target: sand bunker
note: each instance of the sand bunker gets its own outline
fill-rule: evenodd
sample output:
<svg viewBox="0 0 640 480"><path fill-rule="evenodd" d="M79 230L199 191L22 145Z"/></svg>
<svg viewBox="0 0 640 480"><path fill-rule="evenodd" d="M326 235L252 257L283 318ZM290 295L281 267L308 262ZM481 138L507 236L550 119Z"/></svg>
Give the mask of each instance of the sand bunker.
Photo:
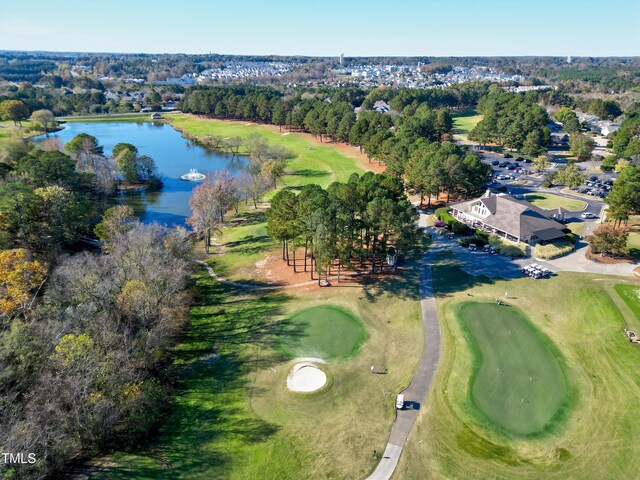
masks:
<svg viewBox="0 0 640 480"><path fill-rule="evenodd" d="M287 378L287 386L289 390L296 392L302 392L306 393L313 392L323 387L326 383L327 378L325 373L311 363L296 363Z"/></svg>

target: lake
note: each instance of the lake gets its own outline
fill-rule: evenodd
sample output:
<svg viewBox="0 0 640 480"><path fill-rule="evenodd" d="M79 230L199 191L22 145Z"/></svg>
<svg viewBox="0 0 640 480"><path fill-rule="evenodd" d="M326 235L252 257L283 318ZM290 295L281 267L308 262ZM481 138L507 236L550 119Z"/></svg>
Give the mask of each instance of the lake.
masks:
<svg viewBox="0 0 640 480"><path fill-rule="evenodd" d="M60 138L65 144L81 132L95 136L103 147L105 155L110 155L113 148L117 143L125 142L135 145L141 154L147 155L154 159L159 172L163 177L164 185L160 191L143 191L121 194L121 201L131 206L144 223L158 222L169 226L184 225L190 214L189 199L193 190L199 183L182 180L180 176L188 172L192 167L205 174L227 169L231 175L236 175L244 170L249 160L243 157L233 157L206 149L182 138L181 134L168 125L156 122L73 122L64 124L64 129L48 136Z"/></svg>

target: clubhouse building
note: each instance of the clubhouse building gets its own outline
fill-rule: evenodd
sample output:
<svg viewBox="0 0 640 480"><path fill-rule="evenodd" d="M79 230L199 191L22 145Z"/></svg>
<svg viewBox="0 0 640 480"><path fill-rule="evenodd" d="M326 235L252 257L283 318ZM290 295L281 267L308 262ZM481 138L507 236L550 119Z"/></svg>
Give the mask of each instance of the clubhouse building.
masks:
<svg viewBox="0 0 640 480"><path fill-rule="evenodd" d="M495 194L488 190L480 198L451 205L451 215L457 220L474 229L479 229L491 234L495 234L514 242L524 242L532 245L565 237L564 225L553 219L562 212L541 209L528 202L516 199L506 194Z"/></svg>

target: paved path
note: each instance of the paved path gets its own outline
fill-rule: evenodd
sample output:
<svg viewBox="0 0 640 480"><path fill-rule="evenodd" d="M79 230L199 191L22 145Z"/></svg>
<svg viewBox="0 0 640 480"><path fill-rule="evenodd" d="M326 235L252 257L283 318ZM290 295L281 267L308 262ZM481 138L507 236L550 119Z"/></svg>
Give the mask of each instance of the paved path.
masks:
<svg viewBox="0 0 640 480"><path fill-rule="evenodd" d="M374 472L369 476L367 480L386 480L390 479L398 463L402 450L410 431L418 416L436 373L441 353L441 334L432 279L432 264L438 252L448 247L438 243L438 239L434 238L434 243L423 257L421 262L420 281L421 310L423 323L424 349L412 381L408 388L404 392L406 409L397 412L388 442L382 458ZM420 226L425 226L426 216L421 213Z"/></svg>

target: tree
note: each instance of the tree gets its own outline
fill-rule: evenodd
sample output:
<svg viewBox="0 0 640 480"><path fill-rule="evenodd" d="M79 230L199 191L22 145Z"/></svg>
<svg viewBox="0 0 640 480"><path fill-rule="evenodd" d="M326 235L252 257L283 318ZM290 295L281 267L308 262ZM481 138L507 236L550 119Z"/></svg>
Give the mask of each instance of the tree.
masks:
<svg viewBox="0 0 640 480"><path fill-rule="evenodd" d="M285 175L286 161L285 159L268 159L262 166L262 170L268 177L272 179L274 188L278 187L277 186L277 181Z"/></svg>
<svg viewBox="0 0 640 480"><path fill-rule="evenodd" d="M569 187L576 187L582 185L586 180L586 175L582 173L576 164L570 164L556 170L556 174L554 180L559 183L563 184Z"/></svg>
<svg viewBox="0 0 640 480"><path fill-rule="evenodd" d="M66 246L72 243L78 232L82 229L85 214L82 210L82 203L76 201L73 194L69 191L57 185L52 185L34 189L34 193L40 200L40 235L48 239L45 249L49 251Z"/></svg>
<svg viewBox="0 0 640 480"><path fill-rule="evenodd" d="M549 167L548 155L546 154L545 154L537 156L533 161L533 164L537 170L544 170Z"/></svg>
<svg viewBox="0 0 640 480"><path fill-rule="evenodd" d="M583 134L578 133L574 133L570 135L569 143L571 154L575 156L578 160L582 161L589 160L594 149L596 145L593 139Z"/></svg>
<svg viewBox="0 0 640 480"><path fill-rule="evenodd" d="M15 125L21 125L21 121L26 119L29 115L29 109L27 105L23 102L19 100L5 100L0 103L0 119L13 121Z"/></svg>
<svg viewBox="0 0 640 480"><path fill-rule="evenodd" d="M267 222L267 232L269 236L282 242L282 259L288 261L289 257L288 253L288 241L294 238L298 233L298 228L296 210L297 199L295 194L288 190L280 190L274 196L271 201L271 206L266 210Z"/></svg>
<svg viewBox="0 0 640 480"><path fill-rule="evenodd" d="M621 171L609 194L605 200L609 205L609 217L619 223L627 221L630 215L636 214L640 213L640 167L629 165Z"/></svg>
<svg viewBox="0 0 640 480"><path fill-rule="evenodd" d="M35 290L41 286L45 278L47 270L46 265L36 260L32 260L25 249L14 249L0 252L0 311L4 316L26 311L31 307Z"/></svg>
<svg viewBox="0 0 640 480"><path fill-rule="evenodd" d="M563 124L563 131L570 133L578 132L580 129L580 123L578 118L575 112L571 108L567 107L563 107L556 113L555 117L557 121Z"/></svg>
<svg viewBox="0 0 640 480"><path fill-rule="evenodd" d="M602 224L596 228L591 238L590 244L594 253L608 253L617 256L624 256L628 254L627 244L629 233L629 229L625 227L620 227L616 228L613 224L607 223L609 224Z"/></svg>
<svg viewBox="0 0 640 480"><path fill-rule="evenodd" d="M133 144L121 142L115 145L112 151L112 155L114 158L119 156L120 153L125 150L131 151L132 153L136 155L139 153L137 148Z"/></svg>
<svg viewBox="0 0 640 480"><path fill-rule="evenodd" d="M270 189L270 182L259 172L244 172L236 178L239 191L244 199L247 200L251 199L256 209L257 209L257 204L265 193Z"/></svg>
<svg viewBox="0 0 640 480"><path fill-rule="evenodd" d="M46 132L54 128L57 124L54 115L50 110L42 109L34 111L31 115L30 118L31 123L37 128Z"/></svg>
<svg viewBox="0 0 640 480"><path fill-rule="evenodd" d="M65 145L64 149L68 154L78 156L83 154L88 155L103 155L104 149L99 143L96 137L85 133L80 133Z"/></svg>
<svg viewBox="0 0 640 480"><path fill-rule="evenodd" d="M210 180L206 180L195 188L189 202L192 213L187 222L204 241L205 252L209 254L211 242L211 234L219 230L221 219L220 214L221 206L218 202L219 198L216 187Z"/></svg>
<svg viewBox="0 0 640 480"><path fill-rule="evenodd" d="M541 129L533 130L527 134L524 142L521 148L522 153L533 156L541 155L547 151L547 145L544 133Z"/></svg>
<svg viewBox="0 0 640 480"><path fill-rule="evenodd" d="M115 159L116 165L122 174L125 182L130 184L134 184L139 180L137 156L134 152L128 149L122 149Z"/></svg>
<svg viewBox="0 0 640 480"><path fill-rule="evenodd" d="M94 232L99 239L103 242L108 249L109 243L136 227L139 222L132 208L127 205L117 205L106 210L102 218L101 222L96 225Z"/></svg>

